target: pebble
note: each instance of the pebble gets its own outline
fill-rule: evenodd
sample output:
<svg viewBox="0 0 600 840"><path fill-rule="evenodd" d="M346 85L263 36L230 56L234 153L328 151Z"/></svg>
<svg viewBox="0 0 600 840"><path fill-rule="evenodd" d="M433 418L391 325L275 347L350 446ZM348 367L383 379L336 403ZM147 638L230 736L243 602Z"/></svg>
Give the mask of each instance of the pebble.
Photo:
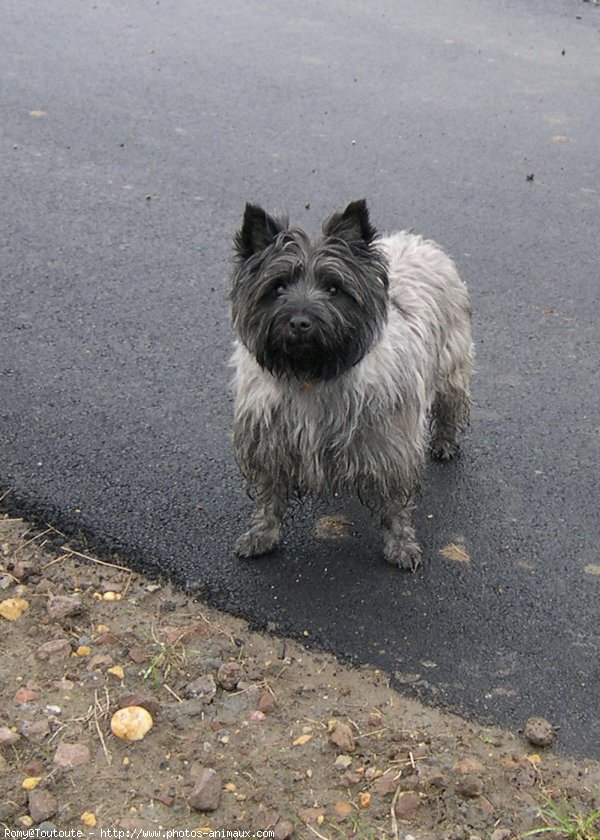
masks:
<svg viewBox="0 0 600 840"><path fill-rule="evenodd" d="M82 612L83 606L80 596L74 595L57 595L49 599L46 604L46 609L49 616L53 620L67 617Z"/></svg>
<svg viewBox="0 0 600 840"><path fill-rule="evenodd" d="M400 793L395 805L395 816L403 820L410 821L414 820L421 805L421 800L417 792L412 791Z"/></svg>
<svg viewBox="0 0 600 840"><path fill-rule="evenodd" d="M292 822L288 820L279 820L275 826L273 836L275 840L288 840L293 837L295 828Z"/></svg>
<svg viewBox="0 0 600 840"><path fill-rule="evenodd" d="M8 621L15 621L29 608L29 604L23 597L6 599L0 602L0 615Z"/></svg>
<svg viewBox="0 0 600 840"><path fill-rule="evenodd" d="M461 778L459 779L456 785L456 792L460 795L467 798L474 798L480 796L483 792L483 783L478 777L472 774L466 774Z"/></svg>
<svg viewBox="0 0 600 840"><path fill-rule="evenodd" d="M263 713L265 715L270 715L275 708L277 704L275 699L269 691L264 691L258 699L258 711Z"/></svg>
<svg viewBox="0 0 600 840"><path fill-rule="evenodd" d="M37 836L55 836L58 831L58 827L51 821L44 821L38 825L37 830Z"/></svg>
<svg viewBox="0 0 600 840"><path fill-rule="evenodd" d="M153 726L153 719L150 713L144 708L140 706L129 706L120 709L112 715L110 727L114 735L121 739L129 741L138 741L143 739Z"/></svg>
<svg viewBox="0 0 600 840"><path fill-rule="evenodd" d="M347 753L354 752L356 748L352 730L349 724L336 720L332 720L329 724L329 742L333 745L342 753Z"/></svg>
<svg viewBox="0 0 600 840"><path fill-rule="evenodd" d="M133 692L124 692L118 696L118 704L119 708L123 708L133 706L138 706L144 708L155 718L159 713L161 708L159 701L154 697L144 694Z"/></svg>
<svg viewBox="0 0 600 840"><path fill-rule="evenodd" d="M399 782L398 780L394 778L394 772L388 772L374 782L372 788L373 792L380 796L386 796L384 795L394 794L398 786Z"/></svg>
<svg viewBox="0 0 600 840"><path fill-rule="evenodd" d="M511 837L512 833L511 829L505 828L498 828L494 830L491 836L491 840L507 840Z"/></svg>
<svg viewBox="0 0 600 840"><path fill-rule="evenodd" d="M340 754L336 759L334 765L337 770L345 771L351 766L352 762L352 758L348 755Z"/></svg>
<svg viewBox="0 0 600 840"><path fill-rule="evenodd" d="M98 646L106 645L111 646L118 644L119 640L114 634L108 631L98 635L94 640L94 644ZM143 662L145 658L145 654L142 660Z"/></svg>
<svg viewBox="0 0 600 840"><path fill-rule="evenodd" d="M51 640L39 646L35 651L35 655L38 660L51 662L60 660L71 654L71 646L69 640L65 638L60 638Z"/></svg>
<svg viewBox="0 0 600 840"><path fill-rule="evenodd" d="M189 805L196 810L205 811L212 811L218 808L220 800L222 783L220 775L214 769L204 767L199 765L195 765L191 768L190 775L194 784L194 788L188 798Z"/></svg>
<svg viewBox="0 0 600 840"><path fill-rule="evenodd" d="M236 662L224 662L219 668L217 672L217 683L224 689L228 691L232 691L236 689L243 675L242 667Z"/></svg>
<svg viewBox="0 0 600 840"><path fill-rule="evenodd" d="M552 744L555 739L556 734L555 729L545 718L534 717L528 719L525 725L524 732L525 738L532 744L536 746L548 746Z"/></svg>
<svg viewBox="0 0 600 840"><path fill-rule="evenodd" d="M8 746L12 746L20 740L20 735L7 727L3 726L4 727L0 727L0 747Z"/></svg>
<svg viewBox="0 0 600 840"><path fill-rule="evenodd" d="M14 701L15 705L22 705L27 703L34 702L39 699L39 693L23 686L18 689L14 696Z"/></svg>
<svg viewBox="0 0 600 840"><path fill-rule="evenodd" d="M479 760L472 756L468 756L458 761L453 768L463 775L483 772L484 768Z"/></svg>
<svg viewBox="0 0 600 840"><path fill-rule="evenodd" d="M90 751L88 746L82 743L68 744L63 742L58 747L53 757L53 761L56 765L65 769L72 769L83 764L88 763L91 759Z"/></svg>
<svg viewBox="0 0 600 840"><path fill-rule="evenodd" d="M206 703L211 703L216 694L217 688L214 677L210 674L199 677L186 685L185 689L186 695L190 698L201 699Z"/></svg>
<svg viewBox="0 0 600 840"><path fill-rule="evenodd" d="M41 741L46 738L50 731L50 726L48 720L42 719L43 720L31 721L24 720L19 723L19 731L24 737L31 741Z"/></svg>
<svg viewBox="0 0 600 840"><path fill-rule="evenodd" d="M42 789L34 789L28 793L28 804L29 814L35 823L40 823L45 821L56 814L58 808L58 804L56 799L50 791Z"/></svg>
<svg viewBox="0 0 600 840"><path fill-rule="evenodd" d="M12 570L12 575L16 578L21 581L27 580L31 575L37 572L37 567L26 561L18 561L14 566Z"/></svg>

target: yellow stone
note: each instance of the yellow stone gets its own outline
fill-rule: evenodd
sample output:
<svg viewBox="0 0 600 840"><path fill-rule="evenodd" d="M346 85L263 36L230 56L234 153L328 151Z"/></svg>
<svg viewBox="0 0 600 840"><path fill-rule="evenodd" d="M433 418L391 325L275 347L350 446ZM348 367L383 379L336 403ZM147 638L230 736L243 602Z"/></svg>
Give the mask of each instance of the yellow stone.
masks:
<svg viewBox="0 0 600 840"><path fill-rule="evenodd" d="M86 812L82 813L80 819L83 824L89 827L95 827L97 824L97 820L95 816L92 812Z"/></svg>
<svg viewBox="0 0 600 840"><path fill-rule="evenodd" d="M122 680L124 679L124 669L120 666L116 665L111 667L107 669L107 673L113 675Z"/></svg>
<svg viewBox="0 0 600 840"><path fill-rule="evenodd" d="M151 715L145 708L138 706L131 706L120 709L112 716L111 723L111 729L114 735L121 739L129 741L137 741L143 739L153 725L153 720Z"/></svg>
<svg viewBox="0 0 600 840"><path fill-rule="evenodd" d="M0 602L0 616L9 621L17 620L29 607L29 603L23 598L10 598Z"/></svg>
<svg viewBox="0 0 600 840"><path fill-rule="evenodd" d="M74 654L78 657L85 657L91 655L91 647L86 645L79 645Z"/></svg>
<svg viewBox="0 0 600 840"><path fill-rule="evenodd" d="M42 777L37 777L34 776L30 777L26 777L23 781L21 787L25 790L31 790L35 789L41 780Z"/></svg>

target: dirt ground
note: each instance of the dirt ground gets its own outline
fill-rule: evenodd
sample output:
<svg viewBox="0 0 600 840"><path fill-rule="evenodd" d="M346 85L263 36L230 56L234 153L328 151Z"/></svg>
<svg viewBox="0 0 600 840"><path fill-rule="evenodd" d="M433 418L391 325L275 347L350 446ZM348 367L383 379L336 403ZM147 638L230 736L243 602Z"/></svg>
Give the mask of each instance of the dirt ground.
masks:
<svg viewBox="0 0 600 840"><path fill-rule="evenodd" d="M592 813L600 807L600 766L592 761L561 758L558 745L534 746L521 735L474 724L406 699L390 688L385 674L372 668L350 669L328 655L309 652L296 642L250 631L245 622L215 611L165 583L149 580L114 563L75 553L55 530L30 529L23 521L5 516L0 521L0 821L5 837L23 836L27 828L79 830L81 836L101 836L100 829L119 830L108 837L177 836L176 831L205 837L352 838L423 840L515 840L545 826L547 838L599 839L600 821ZM120 708L142 707L131 715L153 725L141 740L125 740L112 733L113 716ZM563 832L547 830L564 818Z"/></svg>

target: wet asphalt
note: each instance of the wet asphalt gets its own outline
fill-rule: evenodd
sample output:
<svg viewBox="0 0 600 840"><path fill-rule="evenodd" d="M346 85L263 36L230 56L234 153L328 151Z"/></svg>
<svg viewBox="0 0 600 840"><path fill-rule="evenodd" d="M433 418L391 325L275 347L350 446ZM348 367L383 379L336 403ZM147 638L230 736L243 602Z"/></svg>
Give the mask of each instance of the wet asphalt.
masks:
<svg viewBox="0 0 600 840"><path fill-rule="evenodd" d="M0 486L11 508L51 523L154 573L162 573L251 622L387 670L402 692L466 715L519 728L530 715L542 715L560 727L559 742L565 751L600 756L599 294L600 218L600 6L571 0L468 0L301 3L178 0L174 3L4 0L0 14ZM303 504L294 511L281 551L257 562L239 561L230 549L251 511L231 453L230 335L226 299L232 238L246 200L289 211L293 220L315 231L329 211L363 195L369 200L373 222L382 230L409 228L438 240L453 256L472 293L477 361L472 430L458 462L428 468L417 518L426 561L414 577L385 565L375 521L352 500ZM349 518L345 536L327 539L315 525L326 514ZM460 560L439 553L450 544L464 548Z"/></svg>

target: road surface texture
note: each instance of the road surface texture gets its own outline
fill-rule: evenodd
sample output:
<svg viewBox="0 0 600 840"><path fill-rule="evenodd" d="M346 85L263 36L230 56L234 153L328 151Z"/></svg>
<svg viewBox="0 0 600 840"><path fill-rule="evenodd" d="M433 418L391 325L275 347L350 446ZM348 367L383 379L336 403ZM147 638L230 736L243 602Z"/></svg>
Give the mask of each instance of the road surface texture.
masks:
<svg viewBox="0 0 600 840"><path fill-rule="evenodd" d="M0 30L1 146L0 486L21 511L88 537L90 543L192 585L212 604L352 659L385 668L408 694L476 717L518 727L530 715L542 715L560 727L560 741L566 750L600 756L599 362L600 6L576 0L488 0L296 2L221 0L38 2L3 0ZM457 463L429 467L416 522L426 551L423 568L412 577L384 564L376 522L352 500L303 505L295 511L281 551L257 562L239 561L230 549L251 513L231 452L230 335L226 300L231 243L246 200L289 210L293 220L314 231L329 211L363 195L369 199L373 222L381 229L410 228L434 238L452 254L472 291L477 357L472 431ZM341 535L321 520L325 515L349 518Z"/></svg>

